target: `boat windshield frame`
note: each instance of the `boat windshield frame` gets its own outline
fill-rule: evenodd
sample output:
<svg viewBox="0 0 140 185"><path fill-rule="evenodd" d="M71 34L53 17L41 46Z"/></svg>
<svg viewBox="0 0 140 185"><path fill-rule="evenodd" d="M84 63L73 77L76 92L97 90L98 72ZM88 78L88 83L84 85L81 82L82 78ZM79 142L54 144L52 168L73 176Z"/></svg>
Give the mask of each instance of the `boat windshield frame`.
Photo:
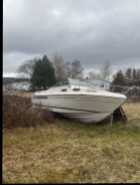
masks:
<svg viewBox="0 0 140 185"><path fill-rule="evenodd" d="M69 79L61 82L56 83L53 87L65 86L66 85L71 88L75 87L80 88L80 87L93 89L103 89L105 88L104 84L103 86L100 84L93 83L97 80L90 81L92 80L84 79L86 80L81 79L67 78ZM99 80L102 81L103 83L103 80Z"/></svg>
<svg viewBox="0 0 140 185"><path fill-rule="evenodd" d="M68 81L69 81L69 85L71 86L78 87L78 88L83 87L93 89L95 89L102 88L98 85L93 84L90 80L86 80L72 79L69 78Z"/></svg>

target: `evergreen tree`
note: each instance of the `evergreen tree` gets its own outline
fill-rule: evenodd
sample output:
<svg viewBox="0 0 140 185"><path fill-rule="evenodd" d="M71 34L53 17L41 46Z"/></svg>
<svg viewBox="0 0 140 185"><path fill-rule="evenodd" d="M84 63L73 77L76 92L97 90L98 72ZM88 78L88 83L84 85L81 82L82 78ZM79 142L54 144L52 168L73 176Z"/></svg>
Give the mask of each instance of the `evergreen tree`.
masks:
<svg viewBox="0 0 140 185"><path fill-rule="evenodd" d="M132 75L133 81L137 80L137 72L135 68L132 70Z"/></svg>
<svg viewBox="0 0 140 185"><path fill-rule="evenodd" d="M38 60L34 65L33 68L33 72L31 78L31 86L33 90L36 89L45 89L55 84L56 83L55 72L55 71L52 64L48 59L47 56L43 56L43 58Z"/></svg>
<svg viewBox="0 0 140 185"><path fill-rule="evenodd" d="M111 88L110 88L112 91L121 92L123 91L123 86L126 84L125 77L122 71L120 71L122 70L118 71L114 77L113 82L112 80Z"/></svg>
<svg viewBox="0 0 140 185"><path fill-rule="evenodd" d="M132 78L132 69L130 68L129 67L126 71L125 75L126 79L131 80Z"/></svg>
<svg viewBox="0 0 140 185"><path fill-rule="evenodd" d="M120 69L120 71L118 71L116 75L115 74L114 79L112 83L114 84L112 85L125 85L125 78L123 73Z"/></svg>
<svg viewBox="0 0 140 185"><path fill-rule="evenodd" d="M136 74L136 79L140 81L140 69L137 69Z"/></svg>

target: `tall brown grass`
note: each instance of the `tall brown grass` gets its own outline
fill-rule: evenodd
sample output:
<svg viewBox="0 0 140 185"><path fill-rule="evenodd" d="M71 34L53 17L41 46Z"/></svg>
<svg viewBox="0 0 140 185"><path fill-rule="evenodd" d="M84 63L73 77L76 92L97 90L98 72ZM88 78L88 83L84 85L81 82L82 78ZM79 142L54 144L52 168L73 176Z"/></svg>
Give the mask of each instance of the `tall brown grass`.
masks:
<svg viewBox="0 0 140 185"><path fill-rule="evenodd" d="M4 95L3 98L3 127L6 128L23 127L36 126L42 124L46 121L51 122L53 122L54 118L52 114L48 110L34 109L33 110L30 98L17 96L15 95L9 96L11 95Z"/></svg>

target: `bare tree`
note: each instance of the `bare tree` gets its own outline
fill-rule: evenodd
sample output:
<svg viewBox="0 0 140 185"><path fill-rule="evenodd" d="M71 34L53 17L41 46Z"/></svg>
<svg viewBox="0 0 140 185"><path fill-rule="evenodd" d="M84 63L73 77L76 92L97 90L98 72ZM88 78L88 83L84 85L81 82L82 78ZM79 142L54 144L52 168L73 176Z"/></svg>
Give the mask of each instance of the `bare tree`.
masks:
<svg viewBox="0 0 140 185"><path fill-rule="evenodd" d="M71 77L74 78L79 78L79 79L83 77L83 66L82 68L81 64L79 60L76 60L72 62L71 67Z"/></svg>
<svg viewBox="0 0 140 185"><path fill-rule="evenodd" d="M79 79L83 78L83 68L79 60L75 60L72 62L67 62L65 63L65 67L66 77L69 78L75 78Z"/></svg>
<svg viewBox="0 0 140 185"><path fill-rule="evenodd" d="M98 80L102 78L101 77L100 73L95 73L94 71L90 71L88 74L88 78L91 80L96 80L94 79Z"/></svg>
<svg viewBox="0 0 140 185"><path fill-rule="evenodd" d="M58 53L54 54L53 60L52 60L55 70L56 79L59 81L62 81L66 79L66 73L64 60L62 56L57 54Z"/></svg>
<svg viewBox="0 0 140 185"><path fill-rule="evenodd" d="M111 65L109 61L106 61L101 68L100 73L102 79L105 80L109 80L111 73Z"/></svg>
<svg viewBox="0 0 140 185"><path fill-rule="evenodd" d="M31 60L26 61L18 68L17 72L20 73L24 74L25 75L29 76L29 79L32 75L33 71L33 67L37 60L36 58Z"/></svg>
<svg viewBox="0 0 140 185"><path fill-rule="evenodd" d="M71 79L72 75L71 73L72 69L71 62L66 62L65 64L66 78L69 78L70 77Z"/></svg>

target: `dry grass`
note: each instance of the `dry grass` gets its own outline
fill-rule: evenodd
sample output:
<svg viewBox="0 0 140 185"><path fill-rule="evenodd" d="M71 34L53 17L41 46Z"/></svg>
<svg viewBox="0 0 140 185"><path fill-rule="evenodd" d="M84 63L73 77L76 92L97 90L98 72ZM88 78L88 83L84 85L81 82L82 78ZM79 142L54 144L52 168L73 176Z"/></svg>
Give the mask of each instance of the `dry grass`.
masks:
<svg viewBox="0 0 140 185"><path fill-rule="evenodd" d="M33 93L32 92L28 92L18 91L15 93L16 95L17 96L30 98L31 97Z"/></svg>
<svg viewBox="0 0 140 185"><path fill-rule="evenodd" d="M128 117L128 120L140 119L140 102L136 103L138 102L134 103L130 102L132 103L128 103L124 104L124 106L123 107L125 112Z"/></svg>
<svg viewBox="0 0 140 185"><path fill-rule="evenodd" d="M92 182L90 183L124 182L140 182L140 104L126 104L124 106L130 120L127 125L119 123L113 125L113 128L109 125L99 125L87 124L59 119L55 120L55 124L45 124L36 128L32 127L26 128L4 129L3 134L3 183L62 183L70 182L85 183Z"/></svg>

